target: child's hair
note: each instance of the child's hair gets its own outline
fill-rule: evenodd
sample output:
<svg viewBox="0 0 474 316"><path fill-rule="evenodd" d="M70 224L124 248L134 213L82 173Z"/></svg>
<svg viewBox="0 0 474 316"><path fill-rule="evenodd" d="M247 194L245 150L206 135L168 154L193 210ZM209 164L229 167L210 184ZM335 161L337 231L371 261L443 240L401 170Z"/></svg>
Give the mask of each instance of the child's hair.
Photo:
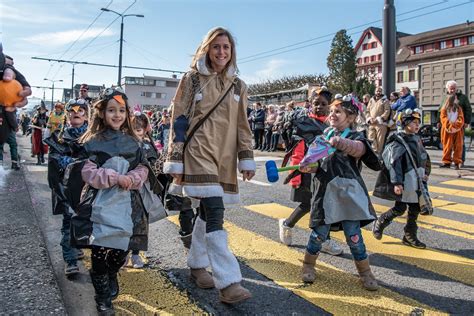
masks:
<svg viewBox="0 0 474 316"><path fill-rule="evenodd" d="M150 125L150 122L148 117L145 113L139 112L135 112L132 118L132 127L134 130L139 129L144 129L145 131L149 129Z"/></svg>
<svg viewBox="0 0 474 316"><path fill-rule="evenodd" d="M107 126L105 123L105 114L108 103L114 96L119 95L121 96L125 103L126 113L126 117L125 121L120 128L121 131L137 139L138 138L132 127L131 118L131 111L127 100L126 95L117 89L108 88L98 101L95 102L92 106L92 111L93 113L87 130L84 134L80 139L80 143L84 143L94 138L101 138L102 133L107 130Z"/></svg>
<svg viewBox="0 0 474 316"><path fill-rule="evenodd" d="M153 140L151 132L151 126L150 121L147 115L143 113L137 112L133 115L132 122L132 128L135 130L139 129L143 129L145 132L145 139L148 138L149 142Z"/></svg>
<svg viewBox="0 0 474 316"><path fill-rule="evenodd" d="M456 95L452 95L447 98L446 99L444 105L445 108L451 108L455 111L458 111L459 107L459 100L458 100Z"/></svg>
<svg viewBox="0 0 474 316"><path fill-rule="evenodd" d="M333 108L334 107L340 107L348 117L352 119L352 121L350 124L350 128L353 129L355 128L356 120L358 116L359 111L356 105L354 105L352 100L348 101L343 99L344 100L336 100L330 104L329 109ZM329 116L328 119L329 121Z"/></svg>

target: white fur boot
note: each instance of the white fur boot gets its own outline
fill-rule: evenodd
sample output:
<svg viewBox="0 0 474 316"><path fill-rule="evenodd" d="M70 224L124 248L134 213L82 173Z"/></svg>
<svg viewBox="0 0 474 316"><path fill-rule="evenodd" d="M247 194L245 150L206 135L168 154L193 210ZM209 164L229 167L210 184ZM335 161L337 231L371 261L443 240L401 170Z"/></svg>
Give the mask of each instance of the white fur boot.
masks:
<svg viewBox="0 0 474 316"><path fill-rule="evenodd" d="M210 288L214 288L214 282L211 275L207 272L206 268L210 266L209 258L207 253L207 249L205 237L206 231L206 222L204 221L198 216L195 222L192 234L192 239L191 246L188 253L187 263L191 270L191 278L196 284L200 288L206 289Z"/></svg>
<svg viewBox="0 0 474 316"><path fill-rule="evenodd" d="M219 230L206 234L206 238L207 248L213 274L214 283L220 294L220 301L231 304L240 302L251 297L251 293L240 285L242 277L238 261L228 248L228 240L227 232L223 230Z"/></svg>

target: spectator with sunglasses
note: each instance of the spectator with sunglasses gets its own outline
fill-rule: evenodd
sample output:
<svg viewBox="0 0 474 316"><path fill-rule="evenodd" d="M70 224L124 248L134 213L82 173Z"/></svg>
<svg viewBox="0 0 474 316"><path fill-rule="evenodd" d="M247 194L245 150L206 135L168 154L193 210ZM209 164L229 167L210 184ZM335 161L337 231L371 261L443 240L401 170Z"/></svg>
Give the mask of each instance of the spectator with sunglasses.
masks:
<svg viewBox="0 0 474 316"><path fill-rule="evenodd" d="M87 84L83 83L82 85L81 83L79 97L75 99L83 99L87 101L90 105L92 103L93 99L90 97L88 95L89 86Z"/></svg>
<svg viewBox="0 0 474 316"><path fill-rule="evenodd" d="M79 273L79 268L76 261L83 258L84 254L81 250L70 245L70 226L72 214L72 210L67 200L63 183L64 173L66 168L73 160L72 156L75 149L78 145L78 140L85 132L88 126L88 103L81 99L77 100L71 99L66 106L66 113L63 117L63 121L60 122L61 128L53 131L50 137L43 140L49 145L50 151L48 158L48 182L49 186L52 191L52 211L53 215L63 215L61 231L62 238L60 243L65 264L65 275L70 276Z"/></svg>

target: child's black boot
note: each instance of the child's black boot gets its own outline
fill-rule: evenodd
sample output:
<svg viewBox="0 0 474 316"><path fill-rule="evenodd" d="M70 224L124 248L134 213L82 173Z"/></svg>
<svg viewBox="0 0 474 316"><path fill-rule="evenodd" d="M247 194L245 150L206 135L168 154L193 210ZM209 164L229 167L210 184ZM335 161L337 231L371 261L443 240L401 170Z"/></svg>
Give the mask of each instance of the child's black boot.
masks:
<svg viewBox="0 0 474 316"><path fill-rule="evenodd" d="M397 215L393 213L395 212L391 209L390 210L384 213L374 222L373 227L373 236L378 240L382 239L383 235L383 232L386 227L389 226L392 221Z"/></svg>
<svg viewBox="0 0 474 316"><path fill-rule="evenodd" d="M111 295L109 285L109 274L97 274L90 270L91 279L95 290L95 294L96 308L100 316L106 316L115 315L115 312L112 303Z"/></svg>

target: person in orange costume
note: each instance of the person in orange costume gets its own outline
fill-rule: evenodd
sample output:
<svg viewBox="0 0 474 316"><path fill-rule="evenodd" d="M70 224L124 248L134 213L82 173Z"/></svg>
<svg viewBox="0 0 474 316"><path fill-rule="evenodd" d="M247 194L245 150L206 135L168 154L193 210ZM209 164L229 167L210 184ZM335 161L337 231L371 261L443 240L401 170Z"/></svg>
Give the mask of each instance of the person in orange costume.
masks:
<svg viewBox="0 0 474 316"><path fill-rule="evenodd" d="M446 168L450 168L452 162L454 162L456 170L459 170L462 159L462 152L464 133L463 129L464 121L464 117L463 112L455 95L453 95L447 98L440 112L441 130L441 139L443 146L443 155L442 160L443 164L439 167Z"/></svg>

